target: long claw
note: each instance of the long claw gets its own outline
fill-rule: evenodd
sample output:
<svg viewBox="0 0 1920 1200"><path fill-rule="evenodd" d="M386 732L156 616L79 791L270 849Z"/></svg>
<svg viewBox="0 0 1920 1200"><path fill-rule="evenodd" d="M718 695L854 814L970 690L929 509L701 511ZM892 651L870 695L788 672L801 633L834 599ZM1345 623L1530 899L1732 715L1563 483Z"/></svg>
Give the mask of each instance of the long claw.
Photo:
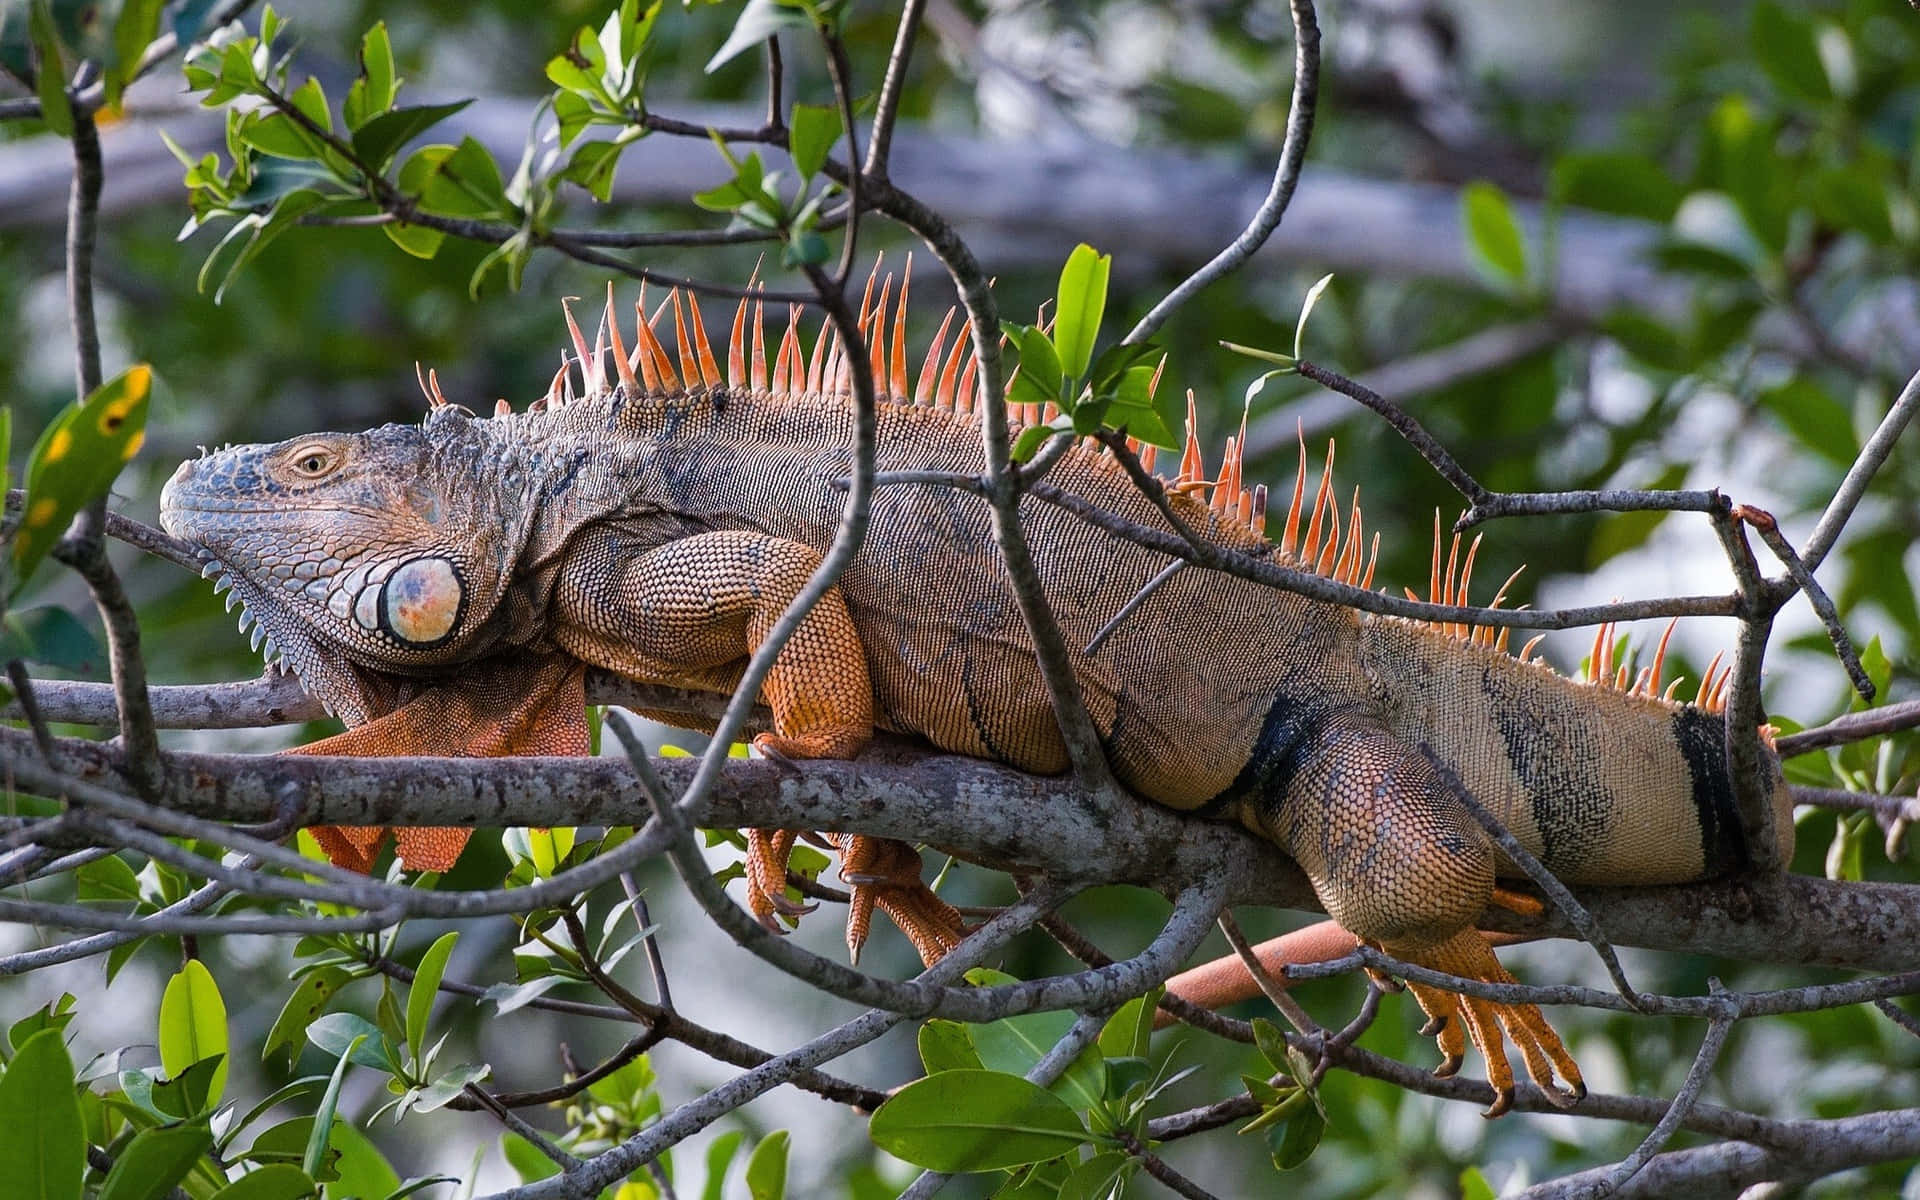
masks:
<svg viewBox="0 0 1920 1200"><path fill-rule="evenodd" d="M1468 1040L1486 1061L1488 1082L1494 1087L1495 1101L1483 1115L1493 1119L1512 1108L1514 1074L1505 1045L1510 1040L1519 1051L1528 1074L1556 1106L1576 1105L1586 1092L1578 1067L1536 1005L1499 1003L1412 982L1408 987L1429 1017L1420 1034L1437 1037L1443 1059L1433 1074L1447 1078L1459 1070ZM1398 956L1459 977L1502 983L1514 981L1498 962L1483 934L1469 928L1438 944L1398 950ZM1556 1083L1556 1076L1567 1085L1563 1088Z"/></svg>

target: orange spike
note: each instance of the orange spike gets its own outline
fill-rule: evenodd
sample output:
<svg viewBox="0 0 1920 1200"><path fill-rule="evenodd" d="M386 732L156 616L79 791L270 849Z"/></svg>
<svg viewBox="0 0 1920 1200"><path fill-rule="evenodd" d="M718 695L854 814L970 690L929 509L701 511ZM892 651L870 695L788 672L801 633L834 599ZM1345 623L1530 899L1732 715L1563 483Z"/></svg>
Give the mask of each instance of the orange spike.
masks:
<svg viewBox="0 0 1920 1200"><path fill-rule="evenodd" d="M511 405L505 398L499 398L496 402L494 413L494 417L503 417L511 415L512 411Z"/></svg>
<svg viewBox="0 0 1920 1200"><path fill-rule="evenodd" d="M902 279L902 289L894 319L891 353L891 368L888 383L889 392L897 402L906 403L909 397L906 350L906 324L912 263L912 255L909 251Z"/></svg>
<svg viewBox="0 0 1920 1200"><path fill-rule="evenodd" d="M1327 539L1324 547L1314 565L1316 573L1326 576L1330 575L1340 544L1340 519L1337 501L1333 498L1330 474L1327 481L1327 508L1328 520Z"/></svg>
<svg viewBox="0 0 1920 1200"><path fill-rule="evenodd" d="M1247 519L1249 525L1257 533L1264 535L1266 525L1268 506L1268 490L1265 484L1256 484L1251 493L1251 511ZM1153 446L1148 446L1147 451L1151 452Z"/></svg>
<svg viewBox="0 0 1920 1200"><path fill-rule="evenodd" d="M963 414L972 412L972 399L970 393L956 397L955 386L962 359L966 357L968 342L963 332L956 340L939 374L934 399L935 406Z"/></svg>
<svg viewBox="0 0 1920 1200"><path fill-rule="evenodd" d="M650 392L673 389L678 382L668 383L670 365L644 309L644 284L642 294L636 302L637 321L636 332L636 356L644 386Z"/></svg>
<svg viewBox="0 0 1920 1200"><path fill-rule="evenodd" d="M610 332L611 345L616 369L624 392L631 398L639 393L639 381L630 362L619 327L619 321L614 305L614 285L610 280L608 287L606 322Z"/></svg>
<svg viewBox="0 0 1920 1200"><path fill-rule="evenodd" d="M707 388L711 389L719 386L722 377L708 336L704 328L703 318L697 300L690 295L688 305L691 317L693 342L702 381Z"/></svg>
<svg viewBox="0 0 1920 1200"><path fill-rule="evenodd" d="M977 356L970 354L959 380L958 391L964 406L963 411L971 411L975 388L977 368Z"/></svg>
<svg viewBox="0 0 1920 1200"><path fill-rule="evenodd" d="M1512 627L1501 627L1496 637L1494 644L1495 649L1503 652L1508 650Z"/></svg>
<svg viewBox="0 0 1920 1200"><path fill-rule="evenodd" d="M1348 566L1348 585L1359 580L1359 547L1365 544L1365 520L1359 511L1359 484L1354 484L1354 510L1346 519L1346 542L1354 553L1354 562Z"/></svg>
<svg viewBox="0 0 1920 1200"><path fill-rule="evenodd" d="M1363 590L1371 590L1380 546L1380 535L1377 531L1373 537L1369 554L1368 564L1359 585Z"/></svg>
<svg viewBox="0 0 1920 1200"><path fill-rule="evenodd" d="M1540 634L1531 638L1524 645L1519 655L1519 661L1524 662L1528 661L1538 646L1545 638L1546 634Z"/></svg>
<svg viewBox="0 0 1920 1200"><path fill-rule="evenodd" d="M429 390L435 406L443 406L448 403L441 391L437 379L437 369L429 368L427 374Z"/></svg>
<svg viewBox="0 0 1920 1200"><path fill-rule="evenodd" d="M1139 455L1139 459L1142 469L1148 473L1152 473L1157 459L1158 446L1151 443L1144 445Z"/></svg>
<svg viewBox="0 0 1920 1200"><path fill-rule="evenodd" d="M729 388L737 390L746 386L745 343L745 325L748 308L748 299L742 297L737 308L729 339L728 350L727 381Z"/></svg>
<svg viewBox="0 0 1920 1200"><path fill-rule="evenodd" d="M766 390L768 381L764 328L764 304L756 299L754 306L752 332L750 380L754 390Z"/></svg>
<svg viewBox="0 0 1920 1200"><path fill-rule="evenodd" d="M928 348L915 385L913 400L914 404L927 405L934 404L942 352L947 334L954 319L956 310L950 307Z"/></svg>
<svg viewBox="0 0 1920 1200"><path fill-rule="evenodd" d="M563 354L561 366L552 379L547 393L536 402L543 412L546 406L563 403L564 390L569 384L570 363Z"/></svg>
<svg viewBox="0 0 1920 1200"><path fill-rule="evenodd" d="M680 288L673 288L668 295L672 305L680 374L690 390L698 375L689 339L687 325L682 309Z"/></svg>
<svg viewBox="0 0 1920 1200"><path fill-rule="evenodd" d="M823 374L827 365L829 338L831 330L831 322L823 324L808 362L806 374L806 390L811 393L818 393L822 390Z"/></svg>
<svg viewBox="0 0 1920 1200"><path fill-rule="evenodd" d="M1430 569L1429 598L1432 603L1442 603L1443 593L1440 570L1440 549L1442 542L1442 536L1439 511L1436 507L1434 519L1434 535Z"/></svg>
<svg viewBox="0 0 1920 1200"><path fill-rule="evenodd" d="M1059 405L1052 401L1047 401L1040 411L1038 423L1051 423L1059 414Z"/></svg>
<svg viewBox="0 0 1920 1200"><path fill-rule="evenodd" d="M571 303L576 297L562 297L562 305L566 323L576 355L581 365L583 380L590 391L592 381L590 365L594 360L571 310Z"/></svg>
<svg viewBox="0 0 1920 1200"><path fill-rule="evenodd" d="M1671 681L1662 693L1662 699L1671 702L1675 702L1676 693L1685 681L1685 676L1680 676Z"/></svg>
<svg viewBox="0 0 1920 1200"><path fill-rule="evenodd" d="M870 327L863 331L869 343L869 363L874 387L877 393L885 394L889 372L886 350L886 324L885 317L890 296L891 280L890 274L883 282L877 307L873 313Z"/></svg>
<svg viewBox="0 0 1920 1200"><path fill-rule="evenodd" d="M1651 670L1649 694L1660 689L1663 674L1664 664L1669 642L1677 626L1678 617L1671 619L1658 644Z"/></svg>
<svg viewBox="0 0 1920 1200"><path fill-rule="evenodd" d="M1629 694L1652 696L1652 689L1653 671L1651 666L1639 669Z"/></svg>
<svg viewBox="0 0 1920 1200"><path fill-rule="evenodd" d="M776 353L773 389L777 391L798 390L801 386L804 373L802 365L804 358L798 331L799 311L798 306L790 306L789 322Z"/></svg>
<svg viewBox="0 0 1920 1200"><path fill-rule="evenodd" d="M1235 514L1236 520L1244 526L1250 524L1252 511L1253 498L1251 492L1243 489L1239 492Z"/></svg>
<svg viewBox="0 0 1920 1200"><path fill-rule="evenodd" d="M1221 470L1212 490L1209 507L1216 513L1224 512L1233 499L1230 489L1231 469L1235 441L1229 436L1223 454Z"/></svg>
<svg viewBox="0 0 1920 1200"><path fill-rule="evenodd" d="M857 329L864 338L870 338L870 318L873 314L872 304L875 284L879 278L884 260L884 252L876 255L875 261L865 285L856 325Z"/></svg>
<svg viewBox="0 0 1920 1200"><path fill-rule="evenodd" d="M1493 608L1498 608L1506 598L1511 587L1525 568L1524 564L1509 575L1496 592L1488 607Z"/></svg>
<svg viewBox="0 0 1920 1200"><path fill-rule="evenodd" d="M1461 536L1455 532L1450 541L1448 558L1441 578L1442 588L1442 598L1440 602L1449 605L1456 603L1455 582L1457 578L1458 549Z"/></svg>
<svg viewBox="0 0 1920 1200"><path fill-rule="evenodd" d="M1297 425L1297 436L1299 440L1299 461L1292 498L1283 529L1279 551L1285 555L1291 555L1295 547L1299 528L1299 519L1304 496L1305 474L1307 467L1303 425Z"/></svg>
<svg viewBox="0 0 1920 1200"><path fill-rule="evenodd" d="M1176 484L1198 482L1204 477L1204 463L1199 444L1197 422L1197 402L1193 390L1189 389L1183 454Z"/></svg>
<svg viewBox="0 0 1920 1200"><path fill-rule="evenodd" d="M1589 681L1597 680L1602 675L1603 647L1610 644L1609 639L1610 626L1604 623L1597 628L1593 645L1589 655L1587 675Z"/></svg>
<svg viewBox="0 0 1920 1200"><path fill-rule="evenodd" d="M1323 523L1323 510L1331 503L1331 487L1333 460L1333 451L1331 442L1322 473L1302 549L1302 559L1310 566L1315 563L1320 545L1319 539Z"/></svg>

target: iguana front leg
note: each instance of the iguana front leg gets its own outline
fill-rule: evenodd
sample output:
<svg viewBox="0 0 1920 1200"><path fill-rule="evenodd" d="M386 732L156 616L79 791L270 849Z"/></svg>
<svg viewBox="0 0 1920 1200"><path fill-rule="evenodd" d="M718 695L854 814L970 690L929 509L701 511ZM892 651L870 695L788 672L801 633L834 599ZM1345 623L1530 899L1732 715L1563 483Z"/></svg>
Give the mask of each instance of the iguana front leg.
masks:
<svg viewBox="0 0 1920 1200"><path fill-rule="evenodd" d="M578 756L588 753L582 665L563 655L518 654L485 660L462 670L456 681L435 684L373 721L286 753L378 757L411 756L498 757L524 755ZM467 828L418 827L395 829L398 857L410 869L441 871L451 868L472 832ZM387 829L372 827L315 827L312 832L334 864L370 872Z"/></svg>
<svg viewBox="0 0 1920 1200"><path fill-rule="evenodd" d="M555 601L555 642L582 660L632 679L731 693L750 659L820 564L819 552L799 543L745 531L718 531L690 536L635 554L618 529L590 530L574 541ZM864 650L838 588L830 589L802 620L768 673L761 691L773 712L773 730L755 737L755 746L777 758L849 758L862 749L873 733L874 701ZM919 857L909 846L879 839L854 839L841 843L854 896L849 915L849 944L856 956L875 905L895 917L929 964L965 932L957 914L919 881ZM772 831L758 831L750 838L749 904L762 923L777 930L773 914L784 902L786 863L794 839Z"/></svg>
<svg viewBox="0 0 1920 1200"><path fill-rule="evenodd" d="M1435 775L1424 755L1392 736L1374 719L1356 710L1325 714L1291 757L1289 775L1280 794L1264 796L1254 807L1259 823L1304 869L1328 912L1345 930L1403 960L1461 977L1492 982L1513 982L1474 923L1494 897L1494 850L1485 833ZM1468 1039L1483 1055L1496 1098L1486 1115L1495 1117L1511 1107L1514 1078L1501 1034L1513 1039L1536 1083L1551 1094L1576 1099L1585 1092L1577 1066L1534 1004L1502 1004L1415 984L1410 988L1430 1019L1425 1032L1437 1036L1444 1057L1438 1075L1457 1071ZM1560 1093L1553 1082L1556 1070L1569 1089Z"/></svg>

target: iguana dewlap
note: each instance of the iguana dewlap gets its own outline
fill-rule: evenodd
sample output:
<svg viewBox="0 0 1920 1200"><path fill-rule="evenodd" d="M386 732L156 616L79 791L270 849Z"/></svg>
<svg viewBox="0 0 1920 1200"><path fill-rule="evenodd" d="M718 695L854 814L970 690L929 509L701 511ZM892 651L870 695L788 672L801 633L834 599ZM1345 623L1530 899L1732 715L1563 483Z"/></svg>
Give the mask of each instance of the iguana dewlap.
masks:
<svg viewBox="0 0 1920 1200"><path fill-rule="evenodd" d="M201 548L273 649L352 729L306 750L321 753L582 753L582 668L723 693L819 561L840 519L855 437L844 360L827 339L805 354L791 325L769 360L756 310L741 305L723 377L695 310L687 323L674 296L679 368L644 320L630 356L612 319L612 378L582 341L543 402L486 419L438 402L424 423L227 449L183 464L162 495L165 528ZM1567 883L1652 884L1702 879L1751 866L1726 769L1721 718L1656 695L1658 667L1635 678L1596 657L1597 686L1512 657L1490 632L1372 617L1194 566L1167 577L1091 654L1074 651L1073 671L1116 774L1133 791L1177 809L1238 818L1300 862L1329 913L1352 933L1409 960L1474 979L1509 980L1475 925L1508 865L1428 763L1427 747L1532 851ZM865 547L782 653L762 692L774 715L764 748L795 757L851 755L876 726L923 737L940 748L1048 774L1068 760L981 498L947 487L878 487ZM979 472L983 461L968 342L937 339L909 396L903 310L887 326L885 294L865 315L880 403L877 468ZM1277 548L1264 541L1264 489L1243 490L1235 454L1208 486L1192 443L1173 497L1177 512L1217 543L1354 582L1371 583L1355 508L1345 533L1327 481L1307 512L1298 488ZM1170 561L1031 498L1021 511L1041 581L1070 647L1085 647ZM1471 1036L1503 1098L1512 1084L1500 1030L1514 1038L1535 1080L1579 1086L1577 1070L1538 1012L1415 987L1452 1068ZM1048 482L1128 521L1163 530L1165 521L1103 451L1076 445L1051 471ZM950 914L924 908L915 866L891 865L869 880L927 954L939 954ZM464 831L402 832L409 865L446 865ZM329 852L366 866L381 830L328 832ZM1788 791L1772 776L1782 863L1791 847ZM1434 598L1465 596L1452 562L1442 572L1435 548ZM780 885L763 870L753 896L767 913ZM849 844L871 863L885 852Z"/></svg>

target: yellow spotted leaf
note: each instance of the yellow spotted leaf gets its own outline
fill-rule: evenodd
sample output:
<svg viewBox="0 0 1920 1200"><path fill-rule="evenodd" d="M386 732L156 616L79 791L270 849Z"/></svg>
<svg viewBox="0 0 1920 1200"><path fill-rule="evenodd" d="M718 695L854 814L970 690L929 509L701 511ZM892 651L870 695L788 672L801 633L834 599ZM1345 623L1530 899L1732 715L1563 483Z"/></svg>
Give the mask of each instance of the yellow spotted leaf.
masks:
<svg viewBox="0 0 1920 1200"><path fill-rule="evenodd" d="M151 367L141 364L127 369L92 393L83 404L65 410L43 433L30 458L27 470L26 503L12 544L13 590L17 591L60 538L77 512L107 491L126 463L138 453L144 439L152 377Z"/></svg>

